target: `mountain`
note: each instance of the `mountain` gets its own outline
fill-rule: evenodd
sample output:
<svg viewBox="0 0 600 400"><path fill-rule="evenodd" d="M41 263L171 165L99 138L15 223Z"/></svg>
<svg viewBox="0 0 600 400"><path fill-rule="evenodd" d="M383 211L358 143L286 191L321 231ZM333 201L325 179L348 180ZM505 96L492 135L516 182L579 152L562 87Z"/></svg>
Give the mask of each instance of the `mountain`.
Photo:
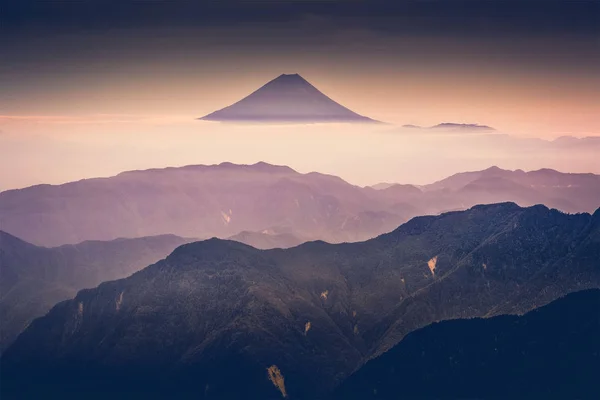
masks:
<svg viewBox="0 0 600 400"><path fill-rule="evenodd" d="M481 171L460 173L421 188L424 192L432 192L432 197L446 197L449 202L459 205L469 201L480 203L512 201L524 206L540 203L568 212L593 211L600 205L600 176L593 174L583 174L563 173L550 169L543 169L529 172L504 170L495 166Z"/></svg>
<svg viewBox="0 0 600 400"><path fill-rule="evenodd" d="M412 129L423 129L423 127L421 126L416 125L412 124L406 124L401 126L403 127L401 128Z"/></svg>
<svg viewBox="0 0 600 400"><path fill-rule="evenodd" d="M568 212L593 212L600 204L600 176L592 174L568 174L550 170L542 170L529 172L504 170L494 167L481 171L460 173L438 182L420 187L396 184L381 190L354 186L335 176L316 173L301 174L286 166L277 166L261 162L251 165L239 165L228 163L124 172L114 177L89 179L60 185L38 185L22 189L0 192L0 222L2 229L33 244L47 246L77 243L86 240L110 240L120 237L136 237L173 234L183 237L208 238L212 237L227 238L244 231L257 232L269 231L291 233L302 240L323 240L333 243L365 240L390 231L414 216L466 209L475 205L511 201L523 206L542 204Z"/></svg>
<svg viewBox="0 0 600 400"><path fill-rule="evenodd" d="M261 232L256 232L244 231L230 237L227 239L230 240L237 241L259 249L291 248L307 241L302 239L291 233L273 233L266 230Z"/></svg>
<svg viewBox="0 0 600 400"><path fill-rule="evenodd" d="M269 82L238 102L200 118L209 121L265 123L327 123L331 122L372 123L379 122L358 114L337 103L322 93L298 74L283 74Z"/></svg>
<svg viewBox="0 0 600 400"><path fill-rule="evenodd" d="M404 199L412 197L417 197L422 195L422 191L417 187L413 185L407 184L392 184L386 187L380 186L379 192L378 195L387 198L400 198Z"/></svg>
<svg viewBox="0 0 600 400"><path fill-rule="evenodd" d="M403 196L420 195L422 192L417 186L408 184L388 183L381 183L366 187L366 189L370 188L381 192L378 194L385 194L387 196L394 194L399 196Z"/></svg>
<svg viewBox="0 0 600 400"><path fill-rule="evenodd" d="M506 170L494 166L484 170L459 173L434 183L417 187L412 185L387 184L379 187L375 191L373 187L364 189L375 192L374 196L388 203L390 212L401 210L405 213L416 215L423 214L436 214L441 212L464 209L477 204L487 204L510 201L525 206L541 204L567 212L593 212L600 204L600 175L564 173L549 169L526 172L521 170Z"/></svg>
<svg viewBox="0 0 600 400"><path fill-rule="evenodd" d="M594 149L594 147L600 147L600 136L592 136L580 138L568 136L563 136L556 139L551 142L552 144L560 146L562 148L581 148Z"/></svg>
<svg viewBox="0 0 600 400"><path fill-rule="evenodd" d="M259 163L252 165L221 164L207 166L203 165L125 172L113 177L90 179L59 185L40 185L0 193L0 218L2 229L36 245L53 246L90 240L110 240L120 237L150 236L168 233L184 237L229 237L243 231L262 231L266 229L288 229L299 237L326 240L332 242L363 240L391 230L415 215L391 210L385 202L334 176L315 173L301 174L288 167Z"/></svg>
<svg viewBox="0 0 600 400"><path fill-rule="evenodd" d="M534 398L555 399L595 399L600 391L598 376L600 369L600 290L592 289L571 294L522 316L501 316L492 318L448 321L436 323L411 333L392 349L363 366L336 390L336 399L437 399L441 398L460 399L530 399Z"/></svg>
<svg viewBox="0 0 600 400"><path fill-rule="evenodd" d="M408 333L437 321L524 313L574 291L600 287L600 213L568 215L542 206L523 208L511 203L477 206L465 211L415 218L390 233L365 242L338 244L311 242L289 249L259 250L236 242L214 239L179 246L169 257L124 279L104 283L94 289L81 290L74 299L57 304L47 315L34 321L0 359L3 399L42 395L69 398L91 393L106 397L152 394L156 398L183 397L228 399L259 398L315 399L326 396L365 362L396 346Z"/></svg>
<svg viewBox="0 0 600 400"><path fill-rule="evenodd" d="M72 298L81 289L94 287L104 281L123 278L164 257L180 245L192 241L171 235L130 239L119 239L108 242L92 241L52 248L37 247L0 230L0 319L2 323L0 329L0 352L4 350L34 318L44 315L57 302Z"/></svg>
<svg viewBox="0 0 600 400"><path fill-rule="evenodd" d="M423 127L416 125L410 124L402 125L402 128L409 129L422 129L437 130L456 131L465 133L466 132L491 132L497 130L487 125L474 124L456 123L441 123L430 127Z"/></svg>
<svg viewBox="0 0 600 400"><path fill-rule="evenodd" d="M380 182L382 183L380 183L373 185L367 187L369 187L373 189L378 190L386 189L392 186L396 185L396 183Z"/></svg>
<svg viewBox="0 0 600 400"><path fill-rule="evenodd" d="M495 129L489 126L476 124L452 123L440 123L440 124L430 127L430 129L448 130L465 131L469 132L472 131L484 132L495 131Z"/></svg>

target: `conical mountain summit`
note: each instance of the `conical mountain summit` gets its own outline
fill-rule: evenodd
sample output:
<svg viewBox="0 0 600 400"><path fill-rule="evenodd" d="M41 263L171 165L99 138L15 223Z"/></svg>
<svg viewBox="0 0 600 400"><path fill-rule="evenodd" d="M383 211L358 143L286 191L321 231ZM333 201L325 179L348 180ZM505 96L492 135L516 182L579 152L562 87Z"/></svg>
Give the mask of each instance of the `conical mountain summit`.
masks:
<svg viewBox="0 0 600 400"><path fill-rule="evenodd" d="M202 120L228 122L275 123L326 123L335 122L358 123L378 123L374 120L358 114L352 111L329 98L298 74L283 74L269 82L243 99L231 105L200 118Z"/></svg>

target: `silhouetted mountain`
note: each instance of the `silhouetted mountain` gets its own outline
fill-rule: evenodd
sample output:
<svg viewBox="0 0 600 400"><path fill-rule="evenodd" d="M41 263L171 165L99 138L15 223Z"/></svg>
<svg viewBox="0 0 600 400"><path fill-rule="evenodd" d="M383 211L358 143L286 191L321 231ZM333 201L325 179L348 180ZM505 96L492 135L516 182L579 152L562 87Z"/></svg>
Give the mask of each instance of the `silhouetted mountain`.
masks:
<svg viewBox="0 0 600 400"><path fill-rule="evenodd" d="M415 218L390 233L365 242L333 245L314 241L290 249L260 250L232 241L213 239L181 246L165 259L123 280L103 283L98 288L79 292L75 299L57 304L47 315L34 321L0 358L3 398L43 395L65 399L95 393L100 397L150 394L159 398L183 397L232 399L243 398L319 398L327 394L366 361L392 348L412 331L440 320L524 313L574 291L600 287L600 213L570 215L538 206L524 209L510 203L474 207L467 211Z"/></svg>
<svg viewBox="0 0 600 400"><path fill-rule="evenodd" d="M430 129L450 130L463 131L479 131L486 132L495 130L494 128L484 125L475 124L453 123L440 123L440 124L430 127Z"/></svg>
<svg viewBox="0 0 600 400"><path fill-rule="evenodd" d="M229 106L200 118L201 120L231 122L276 123L314 123L335 122L370 123L379 122L358 114L337 103L322 93L298 74L283 74L263 86L245 98Z"/></svg>
<svg viewBox="0 0 600 400"><path fill-rule="evenodd" d="M167 235L134 239L119 239L108 242L92 241L52 248L36 247L0 230L0 321L0 351L4 350L33 319L45 314L57 302L72 298L81 289L94 287L104 281L123 278L164 257L180 245L192 241L172 235Z"/></svg>
<svg viewBox="0 0 600 400"><path fill-rule="evenodd" d="M495 129L489 126L485 125L474 124L454 123L441 123L434 126L428 127L422 127L417 125L407 124L402 126L402 128L411 129L419 129L442 130L450 131L469 132L486 132L495 131Z"/></svg>
<svg viewBox="0 0 600 400"><path fill-rule="evenodd" d="M388 211L387 204L369 196L362 188L351 185L337 177L316 173L301 174L287 167L259 163L252 165L223 164L208 166L193 166L125 172L113 177L90 179L59 185L41 185L0 193L0 217L3 229L35 244L50 246L92 239L109 240L119 237L134 237L171 233L184 237L228 237L243 231L261 231L274 228L288 228L298 236L313 239L317 238L333 242L362 240L390 231L414 215Z"/></svg>
<svg viewBox="0 0 600 400"><path fill-rule="evenodd" d="M244 231L228 238L228 240L237 241L251 246L258 249L291 248L307 241L299 238L291 233L272 233L267 231L257 232Z"/></svg>
<svg viewBox="0 0 600 400"><path fill-rule="evenodd" d="M392 349L364 365L336 390L336 398L347 400L358 399L480 399L596 399L600 390L598 375L600 371L600 290L594 289L570 294L550 304L521 316L502 316L486 319L455 320L436 323L411 333Z"/></svg>

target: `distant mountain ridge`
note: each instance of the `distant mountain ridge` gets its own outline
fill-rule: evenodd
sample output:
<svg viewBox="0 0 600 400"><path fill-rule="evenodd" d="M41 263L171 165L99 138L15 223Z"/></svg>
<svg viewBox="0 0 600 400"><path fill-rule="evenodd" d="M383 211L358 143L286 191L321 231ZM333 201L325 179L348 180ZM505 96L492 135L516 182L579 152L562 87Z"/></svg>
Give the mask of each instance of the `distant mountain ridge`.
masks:
<svg viewBox="0 0 600 400"><path fill-rule="evenodd" d="M307 241L300 238L291 233L271 233L267 231L257 232L244 231L228 238L228 240L237 241L251 246L258 249L290 248L301 244Z"/></svg>
<svg viewBox="0 0 600 400"><path fill-rule="evenodd" d="M584 187L588 186L593 188L597 186L600 175L589 173L564 173L551 169L545 168L526 172L519 169L513 171L502 169L496 166L493 166L484 170L478 171L458 173L440 181L427 185L421 186L425 190L447 189L454 190L459 190L468 183L472 183L479 180L493 178L498 178L509 179L515 182L532 187L558 188L565 187Z"/></svg>
<svg viewBox="0 0 600 400"><path fill-rule="evenodd" d="M474 205L511 201L523 206L542 204L568 212L593 212L600 204L600 176L592 174L569 174L547 169L529 172L503 170L495 166L482 171L460 173L435 183L421 186L392 184L382 190L352 185L338 177L314 172L303 174L285 166L277 166L262 162L251 165L239 165L228 163L124 172L112 177L88 179L61 185L38 185L27 188L0 192L0 221L4 230L27 241L38 245L53 246L90 240L110 240L120 237L133 237L173 234L183 237L207 238L212 237L228 238L243 231L258 232L269 230L288 233L304 240L324 240L330 242L361 241L388 232L412 217L468 208Z"/></svg>
<svg viewBox="0 0 600 400"><path fill-rule="evenodd" d="M471 132L489 132L496 131L496 129L486 125L463 123L451 123L445 122L432 126L428 127L424 127L416 125L409 124L401 126L404 128L411 129L419 129L442 130L456 131Z"/></svg>
<svg viewBox="0 0 600 400"><path fill-rule="evenodd" d="M600 175L588 173L564 173L549 169L543 169L526 172L522 170L507 170L494 166L484 170L459 173L431 184L423 185L416 188L423 192L421 196L413 196L411 201L418 203L423 214L434 213L438 210L443 210L444 203L448 209L463 209L475 204L485 204L498 202L511 201L523 206L542 204L571 213L584 211L592 212L600 206ZM397 186L391 184L387 190Z"/></svg>
<svg viewBox="0 0 600 400"><path fill-rule="evenodd" d="M74 245L65 245L53 248L47 248L35 246L0 230L0 319L2 323L0 329L0 352L2 352L33 319L43 315L58 302L72 298L81 289L94 287L103 282L126 277L153 262L160 260L180 245L194 240L170 235L129 239L117 239L109 242L95 241L88 241Z"/></svg>
<svg viewBox="0 0 600 400"><path fill-rule="evenodd" d="M476 124L454 123L441 123L430 128L431 129L443 129L466 130L489 131L494 131L495 129L489 126L485 125Z"/></svg>
<svg viewBox="0 0 600 400"><path fill-rule="evenodd" d="M360 115L337 103L325 95L298 74L283 74L270 81L257 90L241 100L229 106L200 118L201 120L227 122L258 123L322 123L339 122L362 123L379 123L373 119Z"/></svg>
<svg viewBox="0 0 600 400"><path fill-rule="evenodd" d="M273 228L288 228L298 236L336 241L354 241L368 238L392 229L410 217L399 212L386 212L387 205L371 197L359 187L351 185L337 177L318 173L301 174L288 167L259 163L249 165L223 164L208 166L203 165L124 172L113 177L88 179L61 185L41 185L0 193L0 218L4 230L35 244L54 246L66 243L76 243L87 239L108 240L123 236L132 237L171 233L184 237L228 237L243 231L260 231Z"/></svg>
<svg viewBox="0 0 600 400"><path fill-rule="evenodd" d="M392 186L396 185L396 183L382 182L381 182L374 185L368 186L368 187L378 190L386 189Z"/></svg>
<svg viewBox="0 0 600 400"><path fill-rule="evenodd" d="M412 331L441 320L525 313L574 291L600 287L600 213L568 215L542 206L523 208L511 203L476 206L466 211L414 218L390 233L365 242L333 245L318 241L291 248L262 251L233 241L213 239L181 246L165 259L121 280L103 283L95 289L80 291L75 299L57 304L47 315L34 321L0 359L4 394L43 394L75 399L85 393L124 398L131 393L167 398L176 392L179 397L234 399L252 394L255 398L322 398L366 361L392 348Z"/></svg>

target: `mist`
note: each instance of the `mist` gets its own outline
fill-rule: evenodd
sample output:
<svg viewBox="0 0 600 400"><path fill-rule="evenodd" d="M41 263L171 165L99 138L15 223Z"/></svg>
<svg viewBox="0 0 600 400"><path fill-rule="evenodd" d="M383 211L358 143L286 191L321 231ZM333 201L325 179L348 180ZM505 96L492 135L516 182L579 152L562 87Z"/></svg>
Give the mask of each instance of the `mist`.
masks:
<svg viewBox="0 0 600 400"><path fill-rule="evenodd" d="M311 125L238 125L196 121L190 116L156 116L99 115L85 118L15 119L2 121L0 137L0 190L19 188L42 183L57 184L86 178L110 176L129 170L200 164L216 164L226 161L248 165L260 161L289 166L302 173L314 171L336 175L353 184L364 186L384 181L417 184L427 184L461 171L484 169L495 164L501 168L530 170L550 168L565 172L585 172L600 173L600 167L596 159L600 146L597 138L580 139L568 138L549 140L522 137L503 132L469 133L405 129L392 125L315 124Z"/></svg>

